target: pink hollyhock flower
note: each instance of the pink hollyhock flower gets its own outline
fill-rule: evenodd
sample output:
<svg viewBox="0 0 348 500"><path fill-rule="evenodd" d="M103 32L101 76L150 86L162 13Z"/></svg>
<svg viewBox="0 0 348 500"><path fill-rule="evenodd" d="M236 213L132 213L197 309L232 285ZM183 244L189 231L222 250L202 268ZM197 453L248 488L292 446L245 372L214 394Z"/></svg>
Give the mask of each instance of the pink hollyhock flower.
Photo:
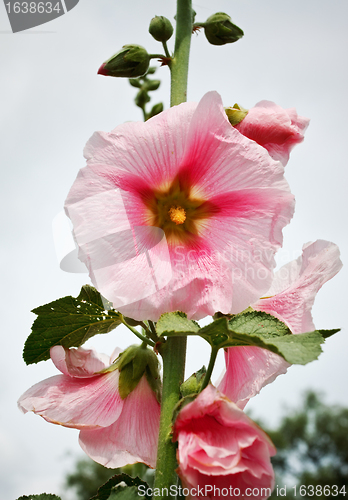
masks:
<svg viewBox="0 0 348 500"><path fill-rule="evenodd" d="M109 133L95 133L85 148L87 166L80 171L66 201L66 210L72 221L80 258L87 266L94 285L122 313L133 318L157 320L162 313L177 310L185 311L190 318L200 319L217 311L238 313L256 300L271 286L274 252L282 245L282 229L292 218L294 201L283 175L283 165L272 160L266 150L229 125L219 94L212 92L205 95L199 104L185 103L165 111L145 122L122 124Z"/></svg>
<svg viewBox="0 0 348 500"><path fill-rule="evenodd" d="M274 472L271 464L270 457L275 455L276 451L271 441L264 431L258 426L241 410L214 387L210 384L195 400L184 407L180 412L174 424L174 439L178 441L178 449L177 454L179 465L177 472L183 482L183 486L191 491L191 497L195 496L206 499L235 498L240 499L249 496L258 499L265 499L269 497L274 487Z"/></svg>
<svg viewBox="0 0 348 500"><path fill-rule="evenodd" d="M251 108L245 118L239 124L235 125L239 132L266 148L269 153L274 159L282 162L284 166L288 163L290 152L295 145L303 141L304 137L304 133L307 128L309 123L309 119L299 116L294 108L288 109L284 109L272 102L264 100L256 104L255 108Z"/></svg>
<svg viewBox="0 0 348 500"><path fill-rule="evenodd" d="M274 280L266 298L259 299L252 307L256 310L268 313L276 317L287 325L294 334L314 331L315 327L312 319L311 310L317 293L324 283L336 275L342 266L339 256L339 249L335 244L322 240L318 240L313 243L308 243L303 246L302 256L282 267L275 275ZM249 399L255 395L266 385L273 381L278 375L286 373L287 369L290 365L280 356L261 348L240 346L227 349L225 353L226 371L218 384L219 390L225 394L241 408L245 406Z"/></svg>
<svg viewBox="0 0 348 500"><path fill-rule="evenodd" d="M80 429L80 444L84 451L95 461L107 467L114 468L137 462L143 462L151 467L155 467L159 426L160 406L144 375L136 387L125 399L121 398L118 390L119 370L114 370L103 374L97 373L108 367L119 354L117 349L110 358L105 355L98 354L93 350L86 350L82 348L65 350L62 346L56 346L51 349L51 359L63 375L54 376L35 385L23 394L17 403L23 412L32 411L49 422L69 427Z"/></svg>

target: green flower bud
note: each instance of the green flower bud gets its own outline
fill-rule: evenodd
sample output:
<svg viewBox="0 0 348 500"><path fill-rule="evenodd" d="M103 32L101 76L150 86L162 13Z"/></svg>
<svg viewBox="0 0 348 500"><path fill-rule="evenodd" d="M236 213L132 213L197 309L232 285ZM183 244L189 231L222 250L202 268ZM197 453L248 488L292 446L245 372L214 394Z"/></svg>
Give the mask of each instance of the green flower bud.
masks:
<svg viewBox="0 0 348 500"><path fill-rule="evenodd" d="M129 79L129 83L134 87L139 88L141 88L142 84L139 80L140 79ZM135 326L130 323L129 324L132 326ZM127 319L125 320L128 322Z"/></svg>
<svg viewBox="0 0 348 500"><path fill-rule="evenodd" d="M170 21L166 17L162 16L155 16L150 23L149 30L150 34L154 37L154 39L160 42L165 42L170 39L173 33L173 27Z"/></svg>
<svg viewBox="0 0 348 500"><path fill-rule="evenodd" d="M154 91L158 89L160 85L161 81L159 80L146 80L145 83L146 89L149 91Z"/></svg>
<svg viewBox="0 0 348 500"><path fill-rule="evenodd" d="M151 99L146 90L142 89L138 92L138 93L135 98L135 103L138 107L143 108L147 102L151 101L149 100Z"/></svg>
<svg viewBox="0 0 348 500"><path fill-rule="evenodd" d="M235 103L233 107L225 108L225 111L227 115L228 119L232 126L234 126L241 122L246 116L248 114L248 110L240 106L236 103Z"/></svg>
<svg viewBox="0 0 348 500"><path fill-rule="evenodd" d="M199 371L192 374L187 380L183 382L180 388L181 393L184 398L190 395L197 394L200 390L201 385L203 382L206 372L206 368L204 365Z"/></svg>
<svg viewBox="0 0 348 500"><path fill-rule="evenodd" d="M209 17L206 22L201 24L204 28L206 38L211 44L216 45L222 45L235 42L241 38L244 34L242 30L231 22L231 17L224 13L219 12Z"/></svg>
<svg viewBox="0 0 348 500"><path fill-rule="evenodd" d="M121 50L109 59L99 68L98 73L105 76L123 77L130 78L134 78L145 75L149 67L150 58L145 48L138 45L125 45Z"/></svg>
<svg viewBox="0 0 348 500"><path fill-rule="evenodd" d="M145 375L148 383L156 395L158 401L160 400L161 390L161 385L158 360L156 354L151 350L143 346L135 345L127 348L118 358L115 364L120 373L119 380L119 392L122 399L126 398L137 386L141 378Z"/></svg>
<svg viewBox="0 0 348 500"><path fill-rule="evenodd" d="M152 108L148 116L148 119L162 112L163 110L163 103L156 103Z"/></svg>

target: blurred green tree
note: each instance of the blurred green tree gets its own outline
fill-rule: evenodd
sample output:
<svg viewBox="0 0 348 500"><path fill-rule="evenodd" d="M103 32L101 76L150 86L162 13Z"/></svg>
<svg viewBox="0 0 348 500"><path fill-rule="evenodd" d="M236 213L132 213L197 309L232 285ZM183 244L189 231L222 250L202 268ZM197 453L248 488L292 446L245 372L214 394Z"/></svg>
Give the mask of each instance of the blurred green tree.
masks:
<svg viewBox="0 0 348 500"><path fill-rule="evenodd" d="M287 485L286 498L290 499L298 497L304 498L323 497L329 498L334 497L343 499L348 492L348 408L326 405L320 395L311 391L304 395L302 408L291 412L283 417L276 429L266 429L262 426L270 436L277 449L277 455L272 459L278 485ZM279 498L279 490L275 490L270 498Z"/></svg>

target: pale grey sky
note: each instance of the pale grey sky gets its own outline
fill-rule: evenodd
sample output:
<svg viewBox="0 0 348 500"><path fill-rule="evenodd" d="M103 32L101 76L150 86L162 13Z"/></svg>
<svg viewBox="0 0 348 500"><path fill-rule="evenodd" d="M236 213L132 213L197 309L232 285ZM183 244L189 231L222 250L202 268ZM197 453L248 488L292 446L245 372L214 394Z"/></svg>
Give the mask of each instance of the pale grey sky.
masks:
<svg viewBox="0 0 348 500"><path fill-rule="evenodd" d="M61 493L63 500L68 499L58 488L71 460L66 454L82 455L77 443L78 431L51 425L34 415L23 415L16 409L16 400L29 386L57 372L50 361L26 367L21 358L22 348L35 317L29 310L65 295L76 295L88 276L66 274L59 269L55 254L51 229L52 220L61 209L68 191L79 169L84 166L83 146L95 130L108 131L127 120L142 120L141 111L133 105L135 90L123 79L106 78L95 74L101 63L127 43L139 43L155 54L161 48L146 31L153 15L164 15L172 20L175 13L175 2L156 0L123 2L112 0L81 0L77 6L61 18L23 33L12 34L4 6L0 6L1 101L2 235L2 347L1 352L0 481L3 498L11 500L21 495L48 492ZM264 99L272 100L283 107L296 107L298 113L312 119L304 143L296 147L286 168L286 176L297 201L295 217L284 233L284 250L278 255L281 264L299 256L303 243L320 239L333 241L341 247L343 264L347 263L347 126L348 106L347 30L348 4L340 0L294 0L290 2L275 0L201 0L194 4L198 20L204 20L214 12L225 11L245 31L245 37L236 44L219 47L208 45L203 33L193 36L189 81L188 100L197 101L209 90L218 90L226 106L238 103L247 108ZM248 406L255 416L274 422L285 404L296 405L303 390L310 387L324 390L329 403L348 404L346 306L347 266L320 291L313 312L317 328L341 327L343 331L327 341L320 360L304 367L294 367L261 392ZM117 345L125 347L134 340L119 329L111 334L94 339L89 343L108 354ZM209 350L202 340L188 359L188 371L192 372L206 362ZM167 68L163 68L155 75L163 81L160 90L154 94L155 103L162 99L169 106L169 77ZM221 358L214 376L218 377L223 363Z"/></svg>

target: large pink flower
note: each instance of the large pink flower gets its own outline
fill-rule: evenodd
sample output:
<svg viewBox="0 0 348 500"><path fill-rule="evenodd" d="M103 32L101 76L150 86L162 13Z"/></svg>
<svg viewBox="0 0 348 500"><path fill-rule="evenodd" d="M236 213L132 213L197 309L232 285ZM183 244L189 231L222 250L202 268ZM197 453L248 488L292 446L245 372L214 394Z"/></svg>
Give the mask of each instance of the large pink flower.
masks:
<svg viewBox="0 0 348 500"><path fill-rule="evenodd" d="M245 498L249 496L258 499L265 499L269 497L274 486L274 474L270 460L276 451L268 436L247 415L210 384L196 399L181 410L174 424L174 437L178 442L178 450L177 455L179 464L178 473L185 487L191 490L191 497L195 497L207 499L234 498Z"/></svg>
<svg viewBox="0 0 348 500"><path fill-rule="evenodd" d="M298 115L294 108L288 109L284 109L272 102L264 100L256 104L255 108L251 108L245 118L239 124L235 126L242 134L256 142L267 149L272 158L279 160L285 165L288 163L290 152L295 145L303 141L304 137L304 133L309 123L309 119Z"/></svg>
<svg viewBox="0 0 348 500"><path fill-rule="evenodd" d="M282 244L282 229L292 217L294 201L283 175L283 166L272 159L266 150L230 126L218 93L212 92L205 95L199 104L187 103L176 106L145 122L122 124L110 133L95 133L86 146L87 167L80 171L66 201L66 210L74 225L74 233L81 259L87 266L94 285L121 312L136 319L157 319L164 312L183 310L191 318L199 319L219 311L230 313L240 312L260 297L271 286L274 253Z"/></svg>
<svg viewBox="0 0 348 500"><path fill-rule="evenodd" d="M335 244L322 240L318 240L314 243L307 243L303 248L302 256L282 267L275 275L274 280L266 298L259 299L252 307L256 310L266 312L276 317L287 325L294 334L314 331L315 327L312 319L311 310L317 293L324 283L336 275L342 266L339 256L339 249ZM290 365L281 357L264 349L256 347L241 347L227 348L225 353L226 371L218 385L219 390L225 394L241 408L245 406L249 399L259 392L261 388L273 381L279 375L285 373Z"/></svg>
<svg viewBox="0 0 348 500"><path fill-rule="evenodd" d="M101 374L97 373L108 367L117 356L119 349L110 358L82 348L65 350L62 346L51 347L51 359L63 375L54 376L35 385L23 394L17 403L23 412L32 411L49 422L69 427L80 429L80 443L84 451L94 460L107 467L114 468L137 462L143 462L154 468L156 460L160 410L160 406L144 375L136 387L125 399L121 399L118 389L119 371L115 370Z"/></svg>

